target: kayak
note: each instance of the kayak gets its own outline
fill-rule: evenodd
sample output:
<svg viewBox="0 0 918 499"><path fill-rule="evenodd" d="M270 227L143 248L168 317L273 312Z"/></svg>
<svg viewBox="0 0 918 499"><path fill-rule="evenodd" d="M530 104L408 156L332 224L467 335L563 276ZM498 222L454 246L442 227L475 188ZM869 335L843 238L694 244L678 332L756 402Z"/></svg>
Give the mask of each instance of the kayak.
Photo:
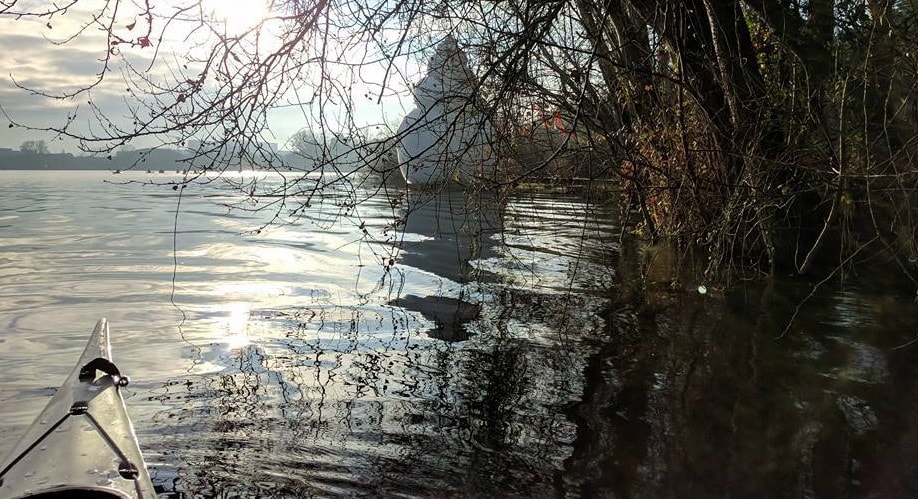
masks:
<svg viewBox="0 0 918 499"><path fill-rule="evenodd" d="M144 461L120 391L129 381L112 362L108 322L103 318L97 323L78 363L65 381L0 466L0 498L61 498L66 497L124 499L156 498L156 494Z"/></svg>

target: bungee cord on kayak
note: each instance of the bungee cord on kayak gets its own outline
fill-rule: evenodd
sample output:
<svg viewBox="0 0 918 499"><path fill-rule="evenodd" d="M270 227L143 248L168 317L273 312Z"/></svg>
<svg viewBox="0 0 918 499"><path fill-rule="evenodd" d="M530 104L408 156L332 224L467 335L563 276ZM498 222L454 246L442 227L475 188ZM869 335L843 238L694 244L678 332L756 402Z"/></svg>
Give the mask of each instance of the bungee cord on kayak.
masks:
<svg viewBox="0 0 918 499"><path fill-rule="evenodd" d="M72 415L68 413L61 418L36 440L22 452L11 460L9 464L0 471L0 488L2 488L5 475L10 470L17 464L45 439L50 434L60 426L65 421Z"/></svg>
<svg viewBox="0 0 918 499"><path fill-rule="evenodd" d="M134 480L138 477L138 469L123 452L109 435L98 421L89 411L88 401L78 401L73 404L69 412L62 417L22 452L18 455L5 467L0 472L0 488L7 472L11 469L40 444L62 424L72 416L85 416L113 452L115 452L121 460L118 471L123 478ZM120 387L127 386L128 377L122 377L114 383ZM98 357L96 360L105 360Z"/></svg>

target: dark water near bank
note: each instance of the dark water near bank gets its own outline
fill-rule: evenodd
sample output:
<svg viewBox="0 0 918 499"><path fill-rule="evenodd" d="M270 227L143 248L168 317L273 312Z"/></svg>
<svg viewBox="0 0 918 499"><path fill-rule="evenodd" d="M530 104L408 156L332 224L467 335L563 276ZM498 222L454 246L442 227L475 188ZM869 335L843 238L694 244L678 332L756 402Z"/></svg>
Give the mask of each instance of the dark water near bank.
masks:
<svg viewBox="0 0 918 499"><path fill-rule="evenodd" d="M914 290L896 290L885 275L858 276L843 287L829 282L811 296L814 282L787 279L738 285L735 291L698 293L696 282L675 290L662 283L682 261L662 251L652 252L622 238L614 211L575 197L520 194L502 205L454 192L429 198L359 191L356 197L330 195L295 223L258 230L272 213L226 208L242 199L218 182L179 192L165 186L117 185L102 180L171 180L169 176L91 172L0 172L0 453L7 452L69 370L98 316L110 318L116 361L134 380L124 394L155 482L165 497L298 497L321 496L442 497L912 497L918 495L918 347Z"/></svg>

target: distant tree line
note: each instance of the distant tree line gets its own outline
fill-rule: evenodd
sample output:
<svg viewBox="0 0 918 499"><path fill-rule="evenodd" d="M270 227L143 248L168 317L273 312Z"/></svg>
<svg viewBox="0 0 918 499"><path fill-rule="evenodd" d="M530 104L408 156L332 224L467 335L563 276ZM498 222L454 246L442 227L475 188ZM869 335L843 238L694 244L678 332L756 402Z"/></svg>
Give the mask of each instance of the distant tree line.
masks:
<svg viewBox="0 0 918 499"><path fill-rule="evenodd" d="M43 140L27 140L22 143L20 147L20 151L24 153L31 154L48 154L49 150L45 141Z"/></svg>
<svg viewBox="0 0 918 499"><path fill-rule="evenodd" d="M120 150L114 154L76 155L69 153L51 153L44 140L27 140L22 143L19 150L7 149L0 149L0 169L5 170L117 170L140 169L172 169L181 168L183 159L187 159L190 155L177 150L131 149Z"/></svg>
<svg viewBox="0 0 918 499"><path fill-rule="evenodd" d="M212 168L203 165L200 151L209 145L199 145L182 149L166 148L137 148L130 146L122 147L110 154L103 153L76 155L69 153L50 153L45 140L25 140L18 150L0 148L0 169L95 170L172 170L182 171L195 170L205 171ZM350 138L331 135L320 139L305 131L295 133L291 143L292 151L276 151L279 157L283 158L289 170L312 171L316 164L334 164L337 173L354 172L363 164L361 157L368 155L370 151L364 151L362 155L349 144L365 142L365 137ZM211 158L209 165L218 165L213 171L219 172L226 168L233 158ZM242 163L237 157L232 165L239 169L251 169L255 166Z"/></svg>

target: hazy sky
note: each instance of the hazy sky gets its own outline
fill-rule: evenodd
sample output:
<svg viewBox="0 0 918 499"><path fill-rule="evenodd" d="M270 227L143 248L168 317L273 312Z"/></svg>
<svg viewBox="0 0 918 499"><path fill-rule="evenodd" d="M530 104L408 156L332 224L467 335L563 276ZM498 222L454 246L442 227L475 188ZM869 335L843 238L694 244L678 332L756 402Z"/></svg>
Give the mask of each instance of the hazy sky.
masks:
<svg viewBox="0 0 918 499"><path fill-rule="evenodd" d="M128 92L118 68L106 76L106 80L88 94L82 94L76 98L56 100L30 94L14 84L55 94L72 91L94 81L103 66L101 61L106 53L106 39L100 30L93 28L64 44L59 43L74 33L79 23L88 19L88 12L74 9L65 16L53 18L49 29L46 19L0 17L0 68L5 69L0 76L0 106L3 112L17 122L39 127L62 125L70 113L80 109L74 125L84 132L94 126L95 118L86 102L90 99L112 116L123 116L126 102L138 98ZM413 104L407 93L407 84L391 76L388 83L400 89L401 97L388 97L378 104L375 98L356 98L353 113L357 122L363 124L382 122L396 125ZM78 152L76 145L68 140L54 141L51 135L16 127L10 128L8 119L0 113L0 146L17 149L24 140L45 139L52 152ZM291 134L309 125L301 108L291 107L272 111L270 126L274 142L283 147ZM251 9L244 11L239 9L240 2L225 0L206 0L224 17L231 29L248 21L258 14ZM175 36L159 45L157 57L163 61L177 61L172 52L185 50L186 41L174 31ZM121 54L137 67L145 68L154 53L153 47L142 48L136 47L123 50ZM364 68L362 78L367 81L382 80L383 71L379 68ZM408 65L414 69L402 73L409 80L419 80L418 65L408 60ZM116 24L123 27L135 20L134 13L126 12ZM368 90L358 85L353 92L362 97ZM340 109L325 109L332 115L340 115L346 111ZM164 66L155 66L149 74L155 76ZM151 146L151 142L137 142L136 147Z"/></svg>

